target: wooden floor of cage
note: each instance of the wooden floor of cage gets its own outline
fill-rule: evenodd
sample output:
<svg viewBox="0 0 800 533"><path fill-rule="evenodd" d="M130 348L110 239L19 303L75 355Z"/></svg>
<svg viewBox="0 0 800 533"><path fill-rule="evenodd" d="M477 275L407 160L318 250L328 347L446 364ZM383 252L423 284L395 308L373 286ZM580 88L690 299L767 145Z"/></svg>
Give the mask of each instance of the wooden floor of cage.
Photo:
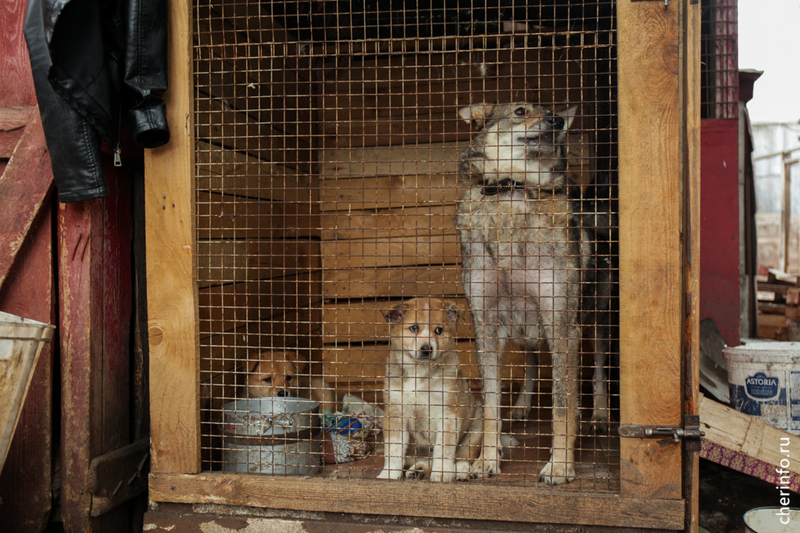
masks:
<svg viewBox="0 0 800 533"><path fill-rule="evenodd" d="M515 422L504 426L506 433L520 442L509 449L509 456L503 460L500 474L492 477L455 483L495 483L528 486L539 486L546 490L590 491L617 493L621 484L619 480L620 455L619 438L604 434L581 434L576 443L575 456L577 477L573 482L554 488L538 482L538 472L549 459L551 426L548 409L534 409L528 420ZM382 437L379 436L370 455L363 459L349 462L323 465L320 475L324 477L341 478L374 479L382 469L384 458ZM427 480L416 481L403 479L403 483L427 483Z"/></svg>

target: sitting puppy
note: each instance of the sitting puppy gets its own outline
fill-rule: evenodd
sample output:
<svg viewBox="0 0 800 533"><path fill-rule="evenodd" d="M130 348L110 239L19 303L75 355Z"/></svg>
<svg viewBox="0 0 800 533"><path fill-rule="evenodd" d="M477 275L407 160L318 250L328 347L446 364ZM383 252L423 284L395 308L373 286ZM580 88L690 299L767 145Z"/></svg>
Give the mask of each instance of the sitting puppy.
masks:
<svg viewBox="0 0 800 533"><path fill-rule="evenodd" d="M275 350L263 352L249 359L247 363L246 394L247 398L270 397L296 397L307 398L319 403L321 414L326 411L331 413L335 412L335 401L332 387L323 378L320 372L308 372L309 365L306 361L301 361L298 352Z"/></svg>
<svg viewBox="0 0 800 533"><path fill-rule="evenodd" d="M403 468L409 468L406 477L421 479L427 477L432 481L448 481L469 479L471 462L479 455L482 442L483 414L480 402L473 397L459 366L459 357L456 352L455 331L460 314L455 304L433 298L409 300L383 315L391 325L391 350L387 364L384 386L385 413L383 420L385 455L384 468L377 477L384 479L401 479ZM407 448L412 442L421 458L406 456Z"/></svg>

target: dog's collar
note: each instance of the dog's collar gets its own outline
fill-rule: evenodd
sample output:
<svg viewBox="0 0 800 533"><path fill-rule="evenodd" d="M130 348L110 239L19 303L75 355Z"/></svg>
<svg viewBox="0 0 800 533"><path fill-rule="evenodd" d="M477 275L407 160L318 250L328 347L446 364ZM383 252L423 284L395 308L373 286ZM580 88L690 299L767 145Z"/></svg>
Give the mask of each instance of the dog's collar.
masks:
<svg viewBox="0 0 800 533"><path fill-rule="evenodd" d="M484 196L493 196L503 192L518 190L526 190L526 184L508 178L491 184L484 183L480 193Z"/></svg>

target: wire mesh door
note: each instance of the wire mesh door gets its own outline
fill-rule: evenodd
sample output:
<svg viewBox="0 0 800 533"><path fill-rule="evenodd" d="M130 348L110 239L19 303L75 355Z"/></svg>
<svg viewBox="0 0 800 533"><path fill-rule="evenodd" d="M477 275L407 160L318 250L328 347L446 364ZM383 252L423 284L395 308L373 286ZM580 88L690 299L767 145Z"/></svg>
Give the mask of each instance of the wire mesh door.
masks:
<svg viewBox="0 0 800 533"><path fill-rule="evenodd" d="M563 6L517 2L198 2L194 9L197 271L200 316L202 453L204 469L253 473L539 485L541 481L575 490L619 491L618 390L615 28L613 2Z"/></svg>

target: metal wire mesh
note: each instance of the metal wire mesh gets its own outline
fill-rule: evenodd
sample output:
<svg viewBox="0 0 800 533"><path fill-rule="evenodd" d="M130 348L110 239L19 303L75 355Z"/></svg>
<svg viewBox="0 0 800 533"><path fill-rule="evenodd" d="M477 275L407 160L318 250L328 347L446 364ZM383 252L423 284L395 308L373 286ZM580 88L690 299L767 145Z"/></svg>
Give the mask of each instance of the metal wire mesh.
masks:
<svg viewBox="0 0 800 533"><path fill-rule="evenodd" d="M733 0L702 0L701 52L701 118L718 119L738 119L738 30L737 3Z"/></svg>
<svg viewBox="0 0 800 533"><path fill-rule="evenodd" d="M615 24L613 3L435 2L221 2L198 0L194 10L197 270L200 322L203 468L233 472L375 478L385 470L384 456L400 456L400 476L538 485L555 434L575 437L575 480L566 489L615 492L619 487L619 444L613 426L618 422ZM483 149L504 164L526 168L514 178L488 172L476 187L458 167L481 122L458 111L480 103L535 103L523 118L525 155L503 151L518 135L503 130L504 141L485 142ZM512 325L502 363L483 352L498 339L476 336L476 282L486 291L503 285L527 311L494 319L491 336ZM476 468L491 399L481 392L496 373L504 453L498 471ZM489 203L514 213L509 222L489 224L457 216ZM470 264L465 263L465 224L484 233L485 245ZM558 163L554 172L566 179L557 187L536 185L549 161ZM398 420L415 447L384 445ZM581 424L552 423L561 402L569 407L564 416ZM544 132L555 116L566 117L562 132ZM490 266L483 260L502 258L506 245L513 263ZM457 462L447 459L459 442L465 445ZM553 155L544 153L545 137L554 147ZM450 444L437 449L437 438Z"/></svg>

